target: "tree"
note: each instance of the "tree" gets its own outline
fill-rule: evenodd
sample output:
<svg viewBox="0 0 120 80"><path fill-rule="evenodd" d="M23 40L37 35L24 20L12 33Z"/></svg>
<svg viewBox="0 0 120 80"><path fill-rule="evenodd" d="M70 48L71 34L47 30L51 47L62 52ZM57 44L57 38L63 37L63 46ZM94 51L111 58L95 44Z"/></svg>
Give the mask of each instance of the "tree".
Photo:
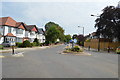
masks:
<svg viewBox="0 0 120 80"><path fill-rule="evenodd" d="M55 27L59 30L60 30L61 33L64 33L64 31L62 27L57 24L53 22L48 22L45 26L46 31L51 27Z"/></svg>
<svg viewBox="0 0 120 80"><path fill-rule="evenodd" d="M60 34L60 31L55 27L53 26L49 28L46 32L46 40L52 42L53 43L59 38Z"/></svg>
<svg viewBox="0 0 120 80"><path fill-rule="evenodd" d="M105 7L102 11L104 12L94 21L96 22L95 27L96 29L97 27L97 31L95 32L97 32L97 36L100 36L101 35L105 38L113 39L116 38L120 41L120 8L119 8L112 6L109 6Z"/></svg>
<svg viewBox="0 0 120 80"><path fill-rule="evenodd" d="M78 35L77 38L77 44L81 45L82 47L84 44L84 40L85 40L83 35Z"/></svg>
<svg viewBox="0 0 120 80"><path fill-rule="evenodd" d="M53 43L58 39L61 41L64 41L65 39L64 33L64 29L57 24L53 22L48 22L45 26L46 32L45 30L46 38L46 39L49 44L49 41Z"/></svg>
<svg viewBox="0 0 120 80"><path fill-rule="evenodd" d="M77 38L77 34L74 34L72 37L72 39L76 39Z"/></svg>
<svg viewBox="0 0 120 80"><path fill-rule="evenodd" d="M65 35L65 42L69 42L71 39L71 35Z"/></svg>

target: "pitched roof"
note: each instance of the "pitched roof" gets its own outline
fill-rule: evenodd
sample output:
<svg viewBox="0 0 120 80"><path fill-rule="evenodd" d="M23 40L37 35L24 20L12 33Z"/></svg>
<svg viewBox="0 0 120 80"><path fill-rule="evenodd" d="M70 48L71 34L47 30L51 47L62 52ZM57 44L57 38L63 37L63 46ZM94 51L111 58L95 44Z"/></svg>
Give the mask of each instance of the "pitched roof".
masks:
<svg viewBox="0 0 120 80"><path fill-rule="evenodd" d="M92 36L95 36L96 34L96 32L91 33Z"/></svg>
<svg viewBox="0 0 120 80"><path fill-rule="evenodd" d="M12 33L9 33L5 36L13 37L17 37L12 34Z"/></svg>
<svg viewBox="0 0 120 80"><path fill-rule="evenodd" d="M25 29L29 31L33 31L37 32L38 31L36 27L36 25L26 25L25 27L27 28Z"/></svg>
<svg viewBox="0 0 120 80"><path fill-rule="evenodd" d="M21 22L17 22L10 17L3 17L1 18L0 19L0 25L13 27L23 29L25 29L29 31L33 31L38 32L38 30L36 26L37 25L26 25L25 23Z"/></svg>
<svg viewBox="0 0 120 80"><path fill-rule="evenodd" d="M14 20L10 17L3 17L1 18L0 19L0 25L5 25L15 27L16 25L16 21Z"/></svg>
<svg viewBox="0 0 120 80"><path fill-rule="evenodd" d="M43 28L38 28L38 33L40 34L44 34L44 32Z"/></svg>
<svg viewBox="0 0 120 80"><path fill-rule="evenodd" d="M0 25L9 26L18 28L25 29L24 26L23 22L17 22L10 17L4 17L0 18Z"/></svg>
<svg viewBox="0 0 120 80"><path fill-rule="evenodd" d="M17 22L16 25L16 27L21 29L25 29L25 24L22 22Z"/></svg>

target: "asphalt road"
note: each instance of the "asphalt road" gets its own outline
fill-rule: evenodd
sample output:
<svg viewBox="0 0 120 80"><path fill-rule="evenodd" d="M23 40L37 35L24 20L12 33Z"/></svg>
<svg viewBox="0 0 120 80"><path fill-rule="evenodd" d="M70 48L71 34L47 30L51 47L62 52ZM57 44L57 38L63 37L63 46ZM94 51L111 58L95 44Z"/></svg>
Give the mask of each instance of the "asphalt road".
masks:
<svg viewBox="0 0 120 80"><path fill-rule="evenodd" d="M118 55L116 54L110 54L94 52L90 51L85 51L93 54L90 56L83 56L71 55L59 54L59 52L61 52L65 46L61 45L63 46L52 47L54 48L42 49L36 49L24 51L24 57L10 57L12 56L8 53L3 53L4 56L8 56L9 57L2 58L2 77L5 78L118 78Z"/></svg>

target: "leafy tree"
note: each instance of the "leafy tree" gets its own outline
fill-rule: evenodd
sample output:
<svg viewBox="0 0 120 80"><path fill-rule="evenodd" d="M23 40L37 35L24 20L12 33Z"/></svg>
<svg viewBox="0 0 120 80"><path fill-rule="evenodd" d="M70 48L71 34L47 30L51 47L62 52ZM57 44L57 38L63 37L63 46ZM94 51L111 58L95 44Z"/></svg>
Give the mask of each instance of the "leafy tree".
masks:
<svg viewBox="0 0 120 80"><path fill-rule="evenodd" d="M71 35L65 35L65 42L69 42L71 39Z"/></svg>
<svg viewBox="0 0 120 80"><path fill-rule="evenodd" d="M47 41L51 41L53 43L59 38L60 34L60 31L55 27L53 26L49 28L46 33L46 39Z"/></svg>
<svg viewBox="0 0 120 80"><path fill-rule="evenodd" d="M57 24L53 22L48 22L45 26L46 31L51 27L55 27L62 33L64 33L64 29L60 26Z"/></svg>
<svg viewBox="0 0 120 80"><path fill-rule="evenodd" d="M83 35L78 35L77 38L77 44L81 45L82 47L84 45L84 41L85 39Z"/></svg>
<svg viewBox="0 0 120 80"><path fill-rule="evenodd" d="M60 41L64 41L65 37L64 35L64 31L62 27L61 27L57 24L53 22L48 22L45 26L46 31L45 35L46 33L46 40L49 40L46 42L50 42L49 41L53 43L58 39L60 39Z"/></svg>
<svg viewBox="0 0 120 80"><path fill-rule="evenodd" d="M72 39L76 39L77 38L77 34L74 34L72 37Z"/></svg>
<svg viewBox="0 0 120 80"><path fill-rule="evenodd" d="M120 8L119 8L112 6L109 6L105 7L102 11L104 12L94 21L96 22L95 27L96 29L97 27L97 31L95 32L97 32L97 36L100 36L101 35L105 38L113 39L116 38L120 41Z"/></svg>

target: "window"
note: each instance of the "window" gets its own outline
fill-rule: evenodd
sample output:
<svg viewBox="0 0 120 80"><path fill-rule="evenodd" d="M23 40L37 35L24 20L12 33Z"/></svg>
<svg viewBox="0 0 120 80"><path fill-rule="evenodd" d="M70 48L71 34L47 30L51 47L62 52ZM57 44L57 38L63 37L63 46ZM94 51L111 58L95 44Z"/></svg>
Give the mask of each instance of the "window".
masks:
<svg viewBox="0 0 120 80"><path fill-rule="evenodd" d="M17 38L17 42L22 42L24 40L21 38Z"/></svg>
<svg viewBox="0 0 120 80"><path fill-rule="evenodd" d="M15 27L14 29L13 27L13 31L16 31Z"/></svg>
<svg viewBox="0 0 120 80"><path fill-rule="evenodd" d="M28 31L26 31L25 34L26 37L28 37Z"/></svg>
<svg viewBox="0 0 120 80"><path fill-rule="evenodd" d="M23 34L23 30L21 29L17 29L16 32L18 34Z"/></svg>
<svg viewBox="0 0 120 80"><path fill-rule="evenodd" d="M11 27L8 27L8 33L11 33Z"/></svg>

